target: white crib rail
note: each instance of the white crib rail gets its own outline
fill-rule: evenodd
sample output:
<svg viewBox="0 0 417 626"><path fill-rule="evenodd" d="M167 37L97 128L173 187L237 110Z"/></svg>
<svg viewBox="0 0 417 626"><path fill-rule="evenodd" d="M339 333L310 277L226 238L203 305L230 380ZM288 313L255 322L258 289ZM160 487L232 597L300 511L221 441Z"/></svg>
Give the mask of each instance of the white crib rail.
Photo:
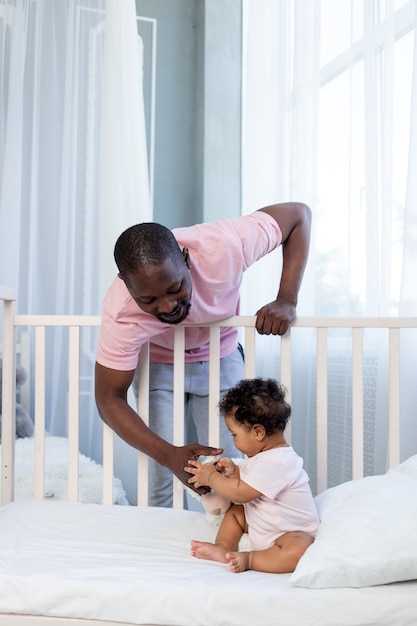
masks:
<svg viewBox="0 0 417 626"><path fill-rule="evenodd" d="M292 334L299 328L310 328L316 331L317 492L327 488L328 409L327 402L328 380L327 345L329 328L352 329L352 444L354 451L352 465L352 478L360 478L363 474L364 415L363 410L363 330L370 328L388 329L389 337L389 467L400 462L400 373L400 330L407 328L417 328L417 318L365 317L324 318L300 317L280 343L280 379L287 389L291 403L292 371ZM3 408L2 505L13 500L13 454L15 398L15 335L17 327L35 327L35 497L43 498L44 472L43 468L45 416L45 328L51 326L69 328L68 350L69 366L69 449L69 500L78 500L79 392L80 368L80 328L85 327L97 327L100 323L100 316L54 315L14 315L14 292L0 287L0 298L3 302ZM255 376L255 357L256 343L255 316L238 316L223 321L204 325L210 327L209 408L209 436L211 445L218 445L219 418L218 420L220 327L232 326L241 328L244 334L245 354L245 377ZM181 446L184 440L184 326L175 328L174 399L174 443ZM103 440L103 503L113 502L113 432L105 426ZM140 357L139 413L146 421L148 413L149 350L144 349ZM139 452L138 473L138 504L147 504L147 458ZM183 507L183 489L174 478L174 507Z"/></svg>

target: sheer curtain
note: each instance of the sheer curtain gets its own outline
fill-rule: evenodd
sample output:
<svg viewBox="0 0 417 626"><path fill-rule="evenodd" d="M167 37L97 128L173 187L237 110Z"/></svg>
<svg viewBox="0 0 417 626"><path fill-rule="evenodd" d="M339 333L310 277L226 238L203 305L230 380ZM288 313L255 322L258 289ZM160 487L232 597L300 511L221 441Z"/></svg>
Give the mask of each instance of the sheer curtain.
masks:
<svg viewBox="0 0 417 626"><path fill-rule="evenodd" d="M279 0L244 0L243 177L244 212L249 212L265 204L289 199L306 201L313 209L313 233L310 256L298 308L299 315L417 315L415 276L417 256L417 140L417 71L416 0ZM335 481L349 477L350 447L341 442L349 440L349 410L344 390L349 386L348 338L339 332L329 339L329 356L335 372L335 387L329 390L329 408L333 421L329 453L334 452ZM386 373L380 367L380 355L385 352L384 337L370 333L365 346L365 371L370 386L365 391L366 412L365 455L371 471L384 469L386 451L378 447L380 429L386 426ZM314 466L314 390L313 339L306 337L300 342L301 359L295 365L301 386L293 392L295 439L310 464ZM411 378L416 350L414 337L404 338L402 366L406 382L402 400L402 418L408 423L408 432L402 442L402 456L413 453L417 439L415 407L417 398ZM246 278L246 300L252 306L254 284L263 286L259 300L267 301L276 294L278 256ZM267 360L269 350L265 342L264 373L278 372L278 365Z"/></svg>
<svg viewBox="0 0 417 626"><path fill-rule="evenodd" d="M18 313L99 314L104 291L116 273L112 252L115 240L122 230L133 223L152 219L147 157L142 82L143 47L138 34L135 0L0 0L0 283L16 288ZM83 360L84 376L81 397L81 435L83 451L97 458L95 447L101 426L94 404L93 376L96 333L90 332L83 336ZM49 346L47 426L53 434L66 434L65 404L61 382L65 380L68 355L62 349L62 334L56 333Z"/></svg>

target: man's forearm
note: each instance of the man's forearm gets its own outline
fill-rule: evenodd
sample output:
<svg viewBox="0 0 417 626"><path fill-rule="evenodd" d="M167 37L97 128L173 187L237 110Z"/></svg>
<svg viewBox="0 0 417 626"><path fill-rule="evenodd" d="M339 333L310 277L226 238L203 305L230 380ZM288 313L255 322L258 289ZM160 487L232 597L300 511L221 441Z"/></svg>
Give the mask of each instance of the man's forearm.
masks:
<svg viewBox="0 0 417 626"><path fill-rule="evenodd" d="M308 258L310 242L311 220L311 213L306 205L301 205L304 209L299 211L299 217L290 233L282 244L283 252L283 264L281 278L277 298L282 298L296 306L298 301L298 295Z"/></svg>
<svg viewBox="0 0 417 626"><path fill-rule="evenodd" d="M169 459L173 446L169 443L150 430L141 417L130 407L126 401L121 398L115 398L105 403L97 403L99 413L102 420L128 444L155 460L162 465L169 466Z"/></svg>

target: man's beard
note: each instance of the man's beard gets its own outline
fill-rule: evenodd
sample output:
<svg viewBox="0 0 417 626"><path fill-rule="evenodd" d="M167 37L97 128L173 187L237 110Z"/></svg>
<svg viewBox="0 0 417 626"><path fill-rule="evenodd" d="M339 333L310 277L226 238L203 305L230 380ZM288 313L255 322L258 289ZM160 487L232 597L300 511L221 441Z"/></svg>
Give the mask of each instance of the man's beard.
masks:
<svg viewBox="0 0 417 626"><path fill-rule="evenodd" d="M176 309L174 309L174 313L177 313L178 308L178 312L182 309L180 317L173 316L173 319L170 319L170 315L172 315L172 313L168 315L156 315L157 319L162 322L174 325L176 325L184 321L189 314L191 307L191 302L189 302L185 305L181 304L180 307L176 307Z"/></svg>

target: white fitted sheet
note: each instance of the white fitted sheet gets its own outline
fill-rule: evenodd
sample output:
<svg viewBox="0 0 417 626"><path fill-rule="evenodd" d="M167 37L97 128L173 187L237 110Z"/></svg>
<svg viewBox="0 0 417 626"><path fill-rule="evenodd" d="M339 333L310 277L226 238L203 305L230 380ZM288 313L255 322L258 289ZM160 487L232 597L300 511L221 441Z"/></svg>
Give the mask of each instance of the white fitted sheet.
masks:
<svg viewBox="0 0 417 626"><path fill-rule="evenodd" d="M208 522L204 514L193 511L46 501L17 501L0 509L0 613L11 613L104 620L140 624L183 626L243 626L251 624L282 626L320 625L325 626L391 625L415 626L417 618L417 581L366 588L307 589L290 586L289 575L265 574L251 571L232 575L227 565L196 559L189 554L190 539L213 540L216 530Z"/></svg>

